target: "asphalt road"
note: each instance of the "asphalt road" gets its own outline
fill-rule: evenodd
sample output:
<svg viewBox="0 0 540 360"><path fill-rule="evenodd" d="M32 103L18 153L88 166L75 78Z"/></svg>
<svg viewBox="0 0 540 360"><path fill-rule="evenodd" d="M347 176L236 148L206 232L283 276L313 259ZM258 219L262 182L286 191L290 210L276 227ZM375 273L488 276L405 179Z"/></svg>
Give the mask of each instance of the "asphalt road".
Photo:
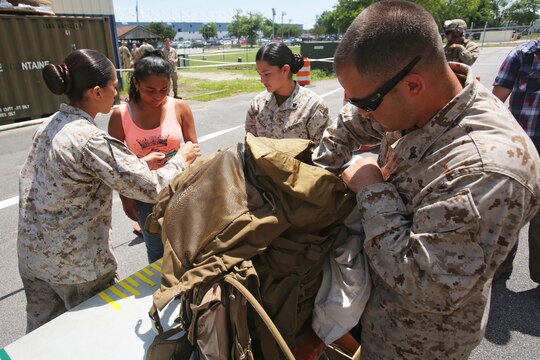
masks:
<svg viewBox="0 0 540 360"><path fill-rule="evenodd" d="M522 232L518 254L516 258L514 271L509 280L495 283L493 288L490 318L485 338L472 355L470 359L537 359L540 352L540 288L528 278L528 250L526 233ZM0 262L0 309L2 316L0 338L0 349L24 335L25 325L25 299L17 269L16 245L18 210L16 203L18 175L26 156L37 125L25 127L0 131L0 143L2 147L0 162L4 168L0 173L0 233L0 252L4 257L4 261ZM242 141L244 134L243 125L248 104L255 94L246 94L208 102L190 102L194 115L203 154L207 154L219 149ZM113 242L119 264L119 274L122 279L146 265L145 248L141 238L136 237L132 232L132 223L123 213L119 200L116 197L113 209ZM483 84L490 88L499 66L510 48L483 48L479 59L473 68ZM342 104L343 94L336 79L315 83L311 89L323 96L330 108L331 116L336 116ZM100 127L106 129L108 116L100 115L97 120Z"/></svg>

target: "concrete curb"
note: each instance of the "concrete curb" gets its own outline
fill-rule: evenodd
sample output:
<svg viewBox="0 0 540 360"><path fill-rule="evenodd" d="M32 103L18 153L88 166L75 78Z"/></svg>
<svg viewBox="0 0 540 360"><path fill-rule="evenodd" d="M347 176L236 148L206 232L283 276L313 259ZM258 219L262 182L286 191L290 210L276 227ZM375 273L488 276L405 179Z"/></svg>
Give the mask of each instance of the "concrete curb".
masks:
<svg viewBox="0 0 540 360"><path fill-rule="evenodd" d="M39 119L31 120L19 122L20 123L15 123L3 125L0 126L0 132L1 132L18 128L20 128L35 125L40 124L47 118L41 118Z"/></svg>

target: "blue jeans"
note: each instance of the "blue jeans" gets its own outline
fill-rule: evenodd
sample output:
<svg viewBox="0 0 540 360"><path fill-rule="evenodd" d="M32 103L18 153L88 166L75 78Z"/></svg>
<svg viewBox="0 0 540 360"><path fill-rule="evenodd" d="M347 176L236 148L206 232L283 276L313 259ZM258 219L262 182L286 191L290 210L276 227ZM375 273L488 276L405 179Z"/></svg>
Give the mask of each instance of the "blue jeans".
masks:
<svg viewBox="0 0 540 360"><path fill-rule="evenodd" d="M160 235L156 235L148 233L144 228L146 219L152 212L154 204L146 203L136 200L135 200L139 218L138 223L141 228L147 251L147 256L149 263L153 263L163 257L163 244Z"/></svg>

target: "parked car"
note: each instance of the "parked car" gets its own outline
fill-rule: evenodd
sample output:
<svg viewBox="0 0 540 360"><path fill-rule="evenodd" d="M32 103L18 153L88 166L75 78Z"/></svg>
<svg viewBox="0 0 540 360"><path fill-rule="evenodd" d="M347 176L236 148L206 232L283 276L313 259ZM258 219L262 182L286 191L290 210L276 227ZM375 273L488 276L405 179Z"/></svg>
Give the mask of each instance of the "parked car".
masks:
<svg viewBox="0 0 540 360"><path fill-rule="evenodd" d="M206 44L206 42L204 41L194 41L191 43L191 47L194 48L203 48Z"/></svg>
<svg viewBox="0 0 540 360"><path fill-rule="evenodd" d="M291 39L290 40L290 44L294 46L295 45L300 45L302 43L302 39L298 38L293 38Z"/></svg>
<svg viewBox="0 0 540 360"><path fill-rule="evenodd" d="M186 48L191 48L192 46L192 45L191 41L185 41L180 43L179 43L177 47L177 49Z"/></svg>
<svg viewBox="0 0 540 360"><path fill-rule="evenodd" d="M222 41L218 39L211 39L206 42L206 45L211 46L219 46L223 45Z"/></svg>
<svg viewBox="0 0 540 360"><path fill-rule="evenodd" d="M231 46L232 44L232 40L230 39L223 39L222 42L223 45L226 46Z"/></svg>

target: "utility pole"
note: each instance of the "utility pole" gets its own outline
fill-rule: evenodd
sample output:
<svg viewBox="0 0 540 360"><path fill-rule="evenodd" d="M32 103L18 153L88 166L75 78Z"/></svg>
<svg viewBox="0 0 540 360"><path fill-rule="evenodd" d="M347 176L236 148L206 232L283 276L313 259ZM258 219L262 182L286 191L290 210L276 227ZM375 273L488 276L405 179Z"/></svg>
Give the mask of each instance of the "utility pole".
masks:
<svg viewBox="0 0 540 360"><path fill-rule="evenodd" d="M272 8L272 40L274 39L275 33L275 17L276 13L274 8Z"/></svg>
<svg viewBox="0 0 540 360"><path fill-rule="evenodd" d="M139 20L138 5L138 0L136 0L136 18L137 24L139 24Z"/></svg>
<svg viewBox="0 0 540 360"><path fill-rule="evenodd" d="M282 11L281 18L281 23L282 41L283 42L284 33L283 24L283 18L286 14L286 12Z"/></svg>

